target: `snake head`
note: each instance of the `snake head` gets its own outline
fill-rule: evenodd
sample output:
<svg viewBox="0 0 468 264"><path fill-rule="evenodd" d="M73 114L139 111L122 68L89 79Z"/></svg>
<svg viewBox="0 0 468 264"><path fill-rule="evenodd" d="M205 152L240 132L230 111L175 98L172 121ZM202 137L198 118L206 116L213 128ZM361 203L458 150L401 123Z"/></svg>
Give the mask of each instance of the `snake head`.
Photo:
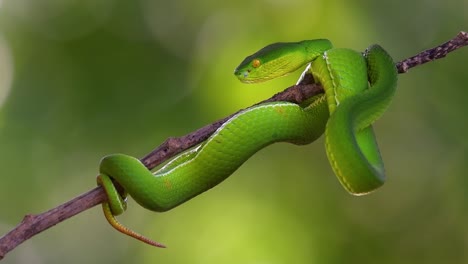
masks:
<svg viewBox="0 0 468 264"><path fill-rule="evenodd" d="M254 83L261 82L284 76L299 69L299 68L313 60L324 52L332 47L331 43L327 40L323 39L318 39L316 40L308 40L297 42L280 42L271 44L261 49L255 53L245 58L234 71L234 73L241 82L248 83Z"/></svg>

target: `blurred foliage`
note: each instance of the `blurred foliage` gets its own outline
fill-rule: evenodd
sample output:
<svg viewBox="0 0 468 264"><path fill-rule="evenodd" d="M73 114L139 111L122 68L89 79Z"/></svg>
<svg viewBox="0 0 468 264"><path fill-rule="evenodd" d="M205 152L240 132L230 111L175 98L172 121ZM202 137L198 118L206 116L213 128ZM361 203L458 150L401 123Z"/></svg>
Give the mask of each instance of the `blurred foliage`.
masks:
<svg viewBox="0 0 468 264"><path fill-rule="evenodd" d="M234 68L246 55L271 42L319 38L330 38L336 46L362 50L373 42L381 43L398 61L447 40L468 26L468 1L462 0L448 1L338 1L269 0L261 1L217 1L31 0L2 0L0 4L0 191L0 232L5 233L17 224L25 214L45 211L93 187L100 157L113 152L121 152L141 157L168 137L182 135L246 106L268 97L293 83L299 74L252 87L239 83L232 74ZM353 198L342 189L329 167L321 140L304 148L280 143L262 150L220 186L169 212L161 214L145 211L130 201L130 210L119 219L126 225L169 246L166 250L155 249L119 234L109 227L99 208L89 210L33 238L9 254L2 263L339 263L466 263L468 259L468 181L466 176L468 152L468 126L466 120L467 47L450 55L445 59L419 67L400 77L398 93L392 106L375 127L388 175L388 183L375 194Z"/></svg>

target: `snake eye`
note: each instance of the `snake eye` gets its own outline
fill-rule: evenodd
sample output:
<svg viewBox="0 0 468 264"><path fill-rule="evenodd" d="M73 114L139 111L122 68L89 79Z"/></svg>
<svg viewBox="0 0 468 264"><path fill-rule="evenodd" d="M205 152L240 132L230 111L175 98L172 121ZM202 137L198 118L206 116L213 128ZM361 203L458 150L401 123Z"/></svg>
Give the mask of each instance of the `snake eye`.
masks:
<svg viewBox="0 0 468 264"><path fill-rule="evenodd" d="M252 66L255 68L259 67L261 63L259 59L254 59L252 62Z"/></svg>

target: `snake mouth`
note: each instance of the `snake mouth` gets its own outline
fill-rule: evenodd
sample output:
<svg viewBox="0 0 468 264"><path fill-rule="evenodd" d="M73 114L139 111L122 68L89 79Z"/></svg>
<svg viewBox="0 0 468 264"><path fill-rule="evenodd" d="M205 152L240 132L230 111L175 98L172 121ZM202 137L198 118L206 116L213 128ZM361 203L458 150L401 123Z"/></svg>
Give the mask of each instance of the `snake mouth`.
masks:
<svg viewBox="0 0 468 264"><path fill-rule="evenodd" d="M237 68L234 72L234 75L237 76L238 79L242 82L246 83L250 83L252 81L249 81L249 75L250 71L248 70L237 70Z"/></svg>

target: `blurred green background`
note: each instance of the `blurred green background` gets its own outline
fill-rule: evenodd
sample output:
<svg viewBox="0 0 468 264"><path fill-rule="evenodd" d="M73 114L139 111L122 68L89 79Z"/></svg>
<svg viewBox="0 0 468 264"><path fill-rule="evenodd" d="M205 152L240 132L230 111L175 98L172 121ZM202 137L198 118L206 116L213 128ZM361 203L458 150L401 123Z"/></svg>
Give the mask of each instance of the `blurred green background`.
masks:
<svg viewBox="0 0 468 264"><path fill-rule="evenodd" d="M0 235L13 228L25 214L43 212L94 187L100 158L109 153L120 152L142 157L169 136L180 136L269 96L294 83L298 74L256 86L240 84L232 71L245 56L272 42L320 38L329 38L336 46L363 50L372 43L381 43L397 61L446 41L468 27L468 0L440 1L376 1L302 0L228 1L72 0L1 0L0 6ZM117 233L105 221L100 208L88 210L28 241L6 256L2 263L231 263L256 264L283 263L468 263L468 174L467 71L468 47L450 55L445 59L412 69L408 74L400 75L398 92L391 107L375 127L387 171L388 183L370 196L354 197L346 193L334 176L326 158L322 139L305 147L279 143L261 151L218 187L167 213L159 214L144 210L131 201L129 211L119 218L126 225L169 246L167 250L155 249Z"/></svg>

